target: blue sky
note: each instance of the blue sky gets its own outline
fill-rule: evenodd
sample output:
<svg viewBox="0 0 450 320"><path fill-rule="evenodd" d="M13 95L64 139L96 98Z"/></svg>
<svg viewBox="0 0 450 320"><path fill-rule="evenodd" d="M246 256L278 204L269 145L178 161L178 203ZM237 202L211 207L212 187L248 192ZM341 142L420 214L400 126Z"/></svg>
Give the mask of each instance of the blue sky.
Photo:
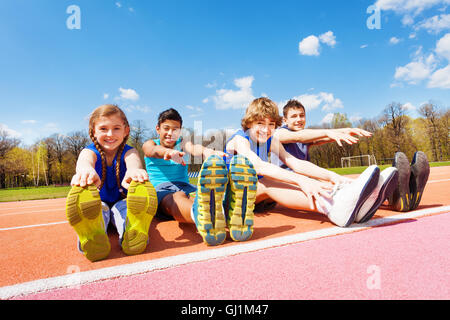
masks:
<svg viewBox="0 0 450 320"><path fill-rule="evenodd" d="M246 106L254 97L267 96L280 105L295 96L306 106L308 126L328 121L333 112L346 113L351 120L377 117L390 102L401 102L412 117L417 117L420 105L430 100L445 108L449 108L450 94L450 0L386 0L314 1L286 0L276 1L254 0L178 0L174 1L102 0L95 1L81 0L1 0L0 5L0 127L29 145L54 133L65 134L87 128L87 117L94 108L105 103L115 103L124 109L129 120L143 120L149 128L154 128L158 113L172 106L181 113L186 127L194 127L194 121L201 121L203 131L216 128L238 128ZM376 13L366 9L376 3L379 9L379 28L369 29L366 21ZM77 5L81 18L73 20L73 11L66 12L70 5ZM79 28L69 29L68 24L79 22Z"/></svg>

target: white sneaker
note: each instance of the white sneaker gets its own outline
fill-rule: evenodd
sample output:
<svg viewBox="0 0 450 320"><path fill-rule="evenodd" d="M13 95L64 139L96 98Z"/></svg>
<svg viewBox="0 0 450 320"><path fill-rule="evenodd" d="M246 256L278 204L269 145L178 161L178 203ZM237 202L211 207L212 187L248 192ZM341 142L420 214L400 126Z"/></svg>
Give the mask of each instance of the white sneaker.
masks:
<svg viewBox="0 0 450 320"><path fill-rule="evenodd" d="M394 167L389 167L382 171L380 174L379 180L377 185L373 192L363 204L356 217L355 220L356 223L363 223L369 220L375 213L380 206L393 192L397 184L398 178L398 169Z"/></svg>
<svg viewBox="0 0 450 320"><path fill-rule="evenodd" d="M371 194L377 185L379 178L380 170L375 164L367 168L355 181L349 184L345 184L340 188L338 187L330 203L330 207L327 213L329 220L338 226L343 227L347 227L353 223L358 212L362 205Z"/></svg>

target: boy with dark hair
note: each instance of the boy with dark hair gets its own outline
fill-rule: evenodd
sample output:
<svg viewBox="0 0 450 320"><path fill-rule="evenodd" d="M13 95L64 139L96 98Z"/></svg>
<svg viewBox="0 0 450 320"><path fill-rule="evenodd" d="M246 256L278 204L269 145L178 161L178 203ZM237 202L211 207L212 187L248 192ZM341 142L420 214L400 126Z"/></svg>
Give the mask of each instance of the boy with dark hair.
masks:
<svg viewBox="0 0 450 320"><path fill-rule="evenodd" d="M218 245L224 242L226 235L226 219L223 204L225 193L229 180L227 168L222 157L227 157L223 151L217 151L183 140L181 136L182 120L180 114L172 108L162 112L159 116L156 130L160 138L146 141L143 146L146 167L150 180L155 187L158 199L158 207L157 216L172 219L181 222L194 223L206 244L211 245ZM189 183L187 167L184 158L186 152L195 157L203 156L205 160L200 171L198 180L197 187ZM232 235L233 240L247 240ZM240 203L243 199L233 199ZM195 198L189 195L195 192ZM233 185L231 177L229 184Z"/></svg>
<svg viewBox="0 0 450 320"><path fill-rule="evenodd" d="M306 114L305 107L297 100L291 98L283 108L283 121L285 124L277 130L274 135L283 145L287 152L299 159L310 161L309 148L314 145L319 145L330 142L336 141L340 147L342 145L341 141L351 144L357 143L358 139L354 136L370 137L372 134L369 132L359 128L322 129L305 129L306 119ZM287 165L280 161L277 156L272 156L272 162L286 169Z"/></svg>

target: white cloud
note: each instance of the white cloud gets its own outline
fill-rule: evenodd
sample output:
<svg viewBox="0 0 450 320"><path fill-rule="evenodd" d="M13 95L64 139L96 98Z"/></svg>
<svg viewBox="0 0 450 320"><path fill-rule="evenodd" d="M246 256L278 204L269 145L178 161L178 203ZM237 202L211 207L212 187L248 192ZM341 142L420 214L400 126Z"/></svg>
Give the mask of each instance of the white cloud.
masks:
<svg viewBox="0 0 450 320"><path fill-rule="evenodd" d="M105 100L109 98L109 94L108 93L104 93L103 95L103 99L105 99Z"/></svg>
<svg viewBox="0 0 450 320"><path fill-rule="evenodd" d="M420 56L415 58L415 60L411 62L404 66L397 67L395 73L394 78L400 81L404 81L410 84L417 84L423 80L427 79L431 74L435 67L435 58L433 54L431 54L427 57Z"/></svg>
<svg viewBox="0 0 450 320"><path fill-rule="evenodd" d="M415 16L427 9L428 9L437 5L445 5L450 4L450 0L379 0L375 3L381 10L386 11L391 10L397 13L404 14L410 13Z"/></svg>
<svg viewBox="0 0 450 320"><path fill-rule="evenodd" d="M389 41L389 43L394 45L399 43L399 42L402 40L396 37L391 37Z"/></svg>
<svg viewBox="0 0 450 320"><path fill-rule="evenodd" d="M336 43L336 38L331 30L319 36L319 38L321 42L326 44L332 47L334 47Z"/></svg>
<svg viewBox="0 0 450 320"><path fill-rule="evenodd" d="M442 38L438 40L435 51L438 55L445 58L449 61L450 61L450 33L445 34Z"/></svg>
<svg viewBox="0 0 450 320"><path fill-rule="evenodd" d="M364 44L359 47L362 49L363 49L369 46L366 44Z"/></svg>
<svg viewBox="0 0 450 320"><path fill-rule="evenodd" d="M320 42L324 43L333 48L336 44L336 38L332 31L327 32L322 34L318 36L311 35L303 39L299 44L299 52L303 55L316 56L320 55L319 51L320 47Z"/></svg>
<svg viewBox="0 0 450 320"><path fill-rule="evenodd" d="M414 23L414 19L409 15L405 15L402 19L402 24L405 25L412 25Z"/></svg>
<svg viewBox="0 0 450 320"><path fill-rule="evenodd" d="M429 88L433 88L450 89L450 65L447 65L447 66L434 72L431 76L428 85Z"/></svg>
<svg viewBox="0 0 450 320"><path fill-rule="evenodd" d="M325 92L321 92L317 94L303 94L292 98L302 103L306 110L307 111L313 110L321 107L321 111L327 111L340 108L344 108L342 101L338 98L335 98L333 94ZM281 112L284 106L288 101L288 100L277 103L279 108Z"/></svg>
<svg viewBox="0 0 450 320"><path fill-rule="evenodd" d="M418 30L424 29L428 31L429 33L433 33L436 34L444 30L450 29L450 14L440 14L427 19L422 21L415 26L415 29Z"/></svg>
<svg viewBox="0 0 450 320"><path fill-rule="evenodd" d="M320 123L323 124L330 124L332 122L334 115L333 113L328 113L328 115L327 113L323 119L322 119Z"/></svg>
<svg viewBox="0 0 450 320"><path fill-rule="evenodd" d="M397 67L394 76L398 83L391 84L391 87L402 86L402 81L414 85L428 79L427 88L433 88L450 89L450 32L437 41L434 53L431 53L427 56L422 53L422 47L419 47L416 51L414 55L413 61L403 66ZM445 64L441 64L443 60Z"/></svg>
<svg viewBox="0 0 450 320"><path fill-rule="evenodd" d="M123 5L119 2L115 2L116 7L121 8L122 6Z"/></svg>
<svg viewBox="0 0 450 320"><path fill-rule="evenodd" d="M135 111L145 113L149 113L151 110L151 108L147 106L135 105L127 105L123 107L127 112L131 112L130 113Z"/></svg>
<svg viewBox="0 0 450 320"><path fill-rule="evenodd" d="M350 117L349 120L353 123L355 123L363 119L362 118L360 115L354 115Z"/></svg>
<svg viewBox="0 0 450 320"><path fill-rule="evenodd" d="M251 87L254 80L254 76L246 76L248 77L238 78L233 81L238 90L226 89L222 89L216 90L216 95L212 97L213 100L217 109L235 109L246 108L251 101L255 99L253 92Z"/></svg>
<svg viewBox="0 0 450 320"><path fill-rule="evenodd" d="M7 135L12 136L10 137L18 138L22 136L23 135L19 132L9 128L7 125L0 123L0 131L3 131L7 133Z"/></svg>
<svg viewBox="0 0 450 320"><path fill-rule="evenodd" d="M410 102L408 102L404 104L403 103L402 108L403 110L407 110L412 111L416 110L416 107Z"/></svg>
<svg viewBox="0 0 450 320"><path fill-rule="evenodd" d="M120 94L121 92L120 96L122 99L136 101L139 99L139 96L135 90L131 89L129 89L119 88Z"/></svg>
<svg viewBox="0 0 450 320"><path fill-rule="evenodd" d="M299 44L299 50L300 54L305 55L313 56L317 56L319 55L319 51L318 50L320 46L319 40L320 39L313 35L310 35L302 40Z"/></svg>

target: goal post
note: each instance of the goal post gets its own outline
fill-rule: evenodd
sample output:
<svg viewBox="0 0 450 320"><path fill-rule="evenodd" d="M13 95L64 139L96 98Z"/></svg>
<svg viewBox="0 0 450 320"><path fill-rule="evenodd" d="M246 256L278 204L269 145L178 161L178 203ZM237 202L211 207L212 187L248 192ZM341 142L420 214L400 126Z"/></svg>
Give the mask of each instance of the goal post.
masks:
<svg viewBox="0 0 450 320"><path fill-rule="evenodd" d="M347 157L342 157L341 160L341 166L342 168L347 167L364 166L377 165L376 159L374 155L370 155L366 154L366 155L353 156Z"/></svg>

